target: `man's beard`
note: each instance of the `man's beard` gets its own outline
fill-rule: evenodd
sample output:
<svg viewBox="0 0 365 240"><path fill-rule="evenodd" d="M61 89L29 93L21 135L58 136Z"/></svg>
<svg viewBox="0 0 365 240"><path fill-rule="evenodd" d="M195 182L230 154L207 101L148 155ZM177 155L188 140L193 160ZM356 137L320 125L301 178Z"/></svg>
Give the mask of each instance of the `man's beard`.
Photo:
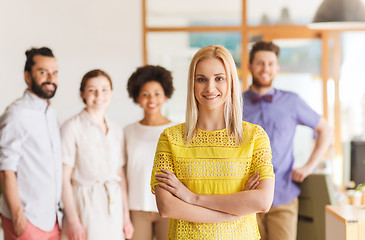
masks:
<svg viewBox="0 0 365 240"><path fill-rule="evenodd" d="M252 85L258 88L264 88L271 87L272 85L272 80L269 82L262 83L261 81L256 78L252 76Z"/></svg>
<svg viewBox="0 0 365 240"><path fill-rule="evenodd" d="M37 95L38 97L46 99L51 99L55 94L57 89L57 85L53 83L47 82L45 82L40 85L38 85L33 77L31 76L32 85L31 86L31 91ZM51 84L56 88L52 91L48 90L43 90L43 86L47 85L48 84Z"/></svg>

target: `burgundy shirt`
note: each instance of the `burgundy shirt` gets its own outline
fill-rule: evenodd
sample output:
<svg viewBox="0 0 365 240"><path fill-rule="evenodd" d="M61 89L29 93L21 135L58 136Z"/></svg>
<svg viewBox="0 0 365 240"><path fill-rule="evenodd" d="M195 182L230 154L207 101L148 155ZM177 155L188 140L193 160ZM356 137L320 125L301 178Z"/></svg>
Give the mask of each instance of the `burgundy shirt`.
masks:
<svg viewBox="0 0 365 240"><path fill-rule="evenodd" d="M274 168L275 178L275 185L273 206L281 205L290 202L300 194L300 190L296 183L292 181L292 171L294 162L293 143L296 127L298 125L304 125L314 129L318 124L321 116L316 113L306 102L295 93L287 91L280 90L273 88L267 95L273 95L270 103L270 97L257 101L258 95L251 90L246 91L243 95L244 102L243 111L243 120L252 123L262 126L269 136L272 150L272 163Z"/></svg>

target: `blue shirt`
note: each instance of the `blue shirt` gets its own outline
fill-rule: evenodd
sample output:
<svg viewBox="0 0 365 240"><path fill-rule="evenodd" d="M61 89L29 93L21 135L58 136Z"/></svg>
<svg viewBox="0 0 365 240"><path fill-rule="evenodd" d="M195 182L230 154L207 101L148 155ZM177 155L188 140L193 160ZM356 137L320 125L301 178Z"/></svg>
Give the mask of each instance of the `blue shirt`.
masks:
<svg viewBox="0 0 365 240"><path fill-rule="evenodd" d="M300 190L296 183L292 181L292 171L294 162L293 143L296 127L298 125L304 125L314 129L318 124L321 116L316 113L306 102L295 93L276 89L273 88L268 94L273 94L272 102L268 102L263 100L255 104L251 101L255 96L259 96L250 89L243 94L244 103L243 110L243 120L262 126L269 136L272 150L272 163L274 168L275 178L275 186L273 206L281 205L290 202L300 194Z"/></svg>

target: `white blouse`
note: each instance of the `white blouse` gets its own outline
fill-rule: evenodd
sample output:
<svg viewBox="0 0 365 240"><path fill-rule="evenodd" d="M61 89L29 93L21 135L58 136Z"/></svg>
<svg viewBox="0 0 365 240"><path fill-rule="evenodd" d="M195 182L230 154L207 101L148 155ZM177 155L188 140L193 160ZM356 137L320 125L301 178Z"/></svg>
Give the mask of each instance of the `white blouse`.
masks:
<svg viewBox="0 0 365 240"><path fill-rule="evenodd" d="M128 188L129 206L130 210L153 212L158 212L155 201L155 197L151 192L150 187L150 183L152 170L156 148L160 134L162 133L165 128L175 125L176 123L171 123L159 126L151 126L143 125L138 122L129 125L124 128L124 141L125 161L127 165L127 176Z"/></svg>

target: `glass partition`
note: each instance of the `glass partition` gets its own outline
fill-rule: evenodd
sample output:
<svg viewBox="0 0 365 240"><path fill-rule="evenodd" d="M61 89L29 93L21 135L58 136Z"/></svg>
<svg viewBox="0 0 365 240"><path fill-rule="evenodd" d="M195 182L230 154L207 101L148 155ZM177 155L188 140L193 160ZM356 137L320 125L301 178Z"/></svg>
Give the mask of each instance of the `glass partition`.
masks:
<svg viewBox="0 0 365 240"><path fill-rule="evenodd" d="M343 145L344 163L344 180L350 180L351 162L351 141L365 141L365 76L363 59L365 54L365 32L348 32L342 34L342 43L343 55L340 79L340 86L341 116L341 141Z"/></svg>
<svg viewBox="0 0 365 240"><path fill-rule="evenodd" d="M195 52L201 48L208 45L222 45L228 49L234 57L238 68L241 60L240 35L237 33L223 32L205 33L196 32L192 33L184 32L157 33L151 32L147 34L148 63L150 64L162 66L173 72L175 91L172 98L167 103L164 112L168 117L175 121L180 122L185 121L186 97L188 72L190 61Z"/></svg>
<svg viewBox="0 0 365 240"><path fill-rule="evenodd" d="M253 26L267 24L290 24L303 25L311 23L315 13L320 4L321 4L322 0L308 0L304 1L300 0L277 0L273 1L269 0L247 0L247 21L248 25Z"/></svg>
<svg viewBox="0 0 365 240"><path fill-rule="evenodd" d="M146 19L148 27L179 27L202 26L213 26L236 25L240 25L241 21L242 7L242 0L227 0L223 1L219 0L183 0L185 1L177 0L146 0Z"/></svg>

